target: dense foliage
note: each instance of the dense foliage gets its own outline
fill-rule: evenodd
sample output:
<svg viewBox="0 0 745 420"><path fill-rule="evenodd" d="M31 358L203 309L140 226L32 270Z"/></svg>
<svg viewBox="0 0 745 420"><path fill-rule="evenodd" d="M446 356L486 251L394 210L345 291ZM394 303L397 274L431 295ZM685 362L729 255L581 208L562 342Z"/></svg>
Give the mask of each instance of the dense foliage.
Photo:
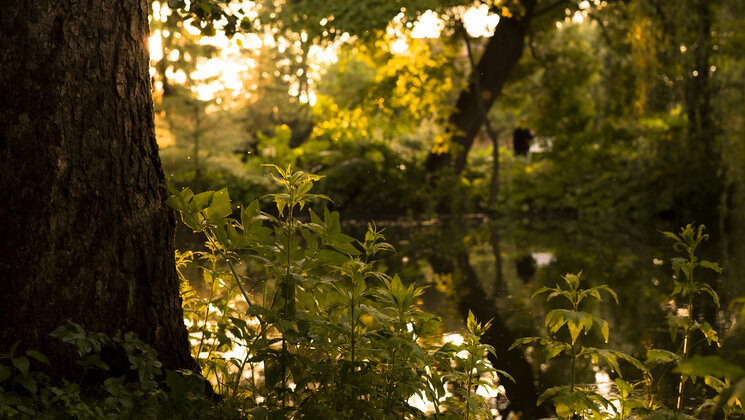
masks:
<svg viewBox="0 0 745 420"><path fill-rule="evenodd" d="M274 167L282 192L265 196L276 205L274 214L260 211L258 201L234 209L226 189L195 194L189 189L172 189L168 203L180 212L183 223L206 239L203 250L178 253L185 320L190 332L193 355L203 371L163 371L155 352L131 333L108 337L71 323L56 330L52 336L78 348L80 375L57 383L43 372L52 361L34 350L0 355L0 412L8 418L179 418L186 416L201 418L384 418L391 416L410 418L491 418L493 413L486 396L493 394L501 380L513 380L508 372L497 373L485 356L495 349L479 341L492 322L483 325L469 312L462 342L441 342L440 318L419 309L416 302L425 289L375 269L381 253L393 251L380 230L371 224L362 242L342 233L338 213L326 210L322 218L309 207L311 201L329 199L310 191L319 176ZM547 301L561 299L569 306L552 309L544 316L548 336L521 338L512 346L530 345L529 358L566 358L572 367L565 385L546 389L537 404L552 402L559 418L686 418L685 411L741 415L745 370L718 355L694 352L699 343L719 344L722 340L712 326L694 315L694 302L707 295L718 306L718 296L708 283L693 277L700 268L721 272L719 265L696 256L699 245L708 238L701 226L686 225L678 234L666 232L681 256L671 259L675 279L668 299L680 300L684 312L671 313L668 318L674 350L649 348L643 362L620 351L587 345L580 338L598 330L601 340L608 343L609 322L592 313L587 304L592 299L603 304L602 293L618 298L606 284L582 289L582 274L568 274L554 287L540 287L532 296L547 294ZM606 366L613 373L617 396L605 395L578 383L576 371L586 356L597 366ZM702 384L710 390L700 406L680 405L686 383ZM674 385L677 397L670 400L663 391L671 368L678 374ZM427 413L414 403L415 395L430 403ZM634 369L621 377L623 363Z"/></svg>
<svg viewBox="0 0 745 420"><path fill-rule="evenodd" d="M168 203L203 243L176 255L186 324L200 372L164 370L156 353L130 332L108 337L72 323L60 327L53 336L78 350L79 376L59 380L46 374L53 360L20 346L0 356L0 416L11 418L490 418L499 405L494 397L511 374L494 369L495 348L481 340L492 323L463 310L462 342L444 342L441 318L421 309L426 286L462 299L466 287L499 295L504 289L498 237L491 240L497 283L469 285L469 237L450 242L435 234L436 250L415 249L410 265L389 263L386 256L396 252L372 222L360 241L342 232L341 218L442 218L477 212L502 217L503 223L546 218L561 220L570 232L577 221L650 231L659 220L679 225L696 219L736 238L745 235L745 156L742 81L745 70L745 8L739 0L625 1L476 0L344 1L150 1L152 75L158 139L171 194ZM642 311L624 305L622 291L584 273L608 270L601 255L570 256L585 271L558 276L579 267L554 264L549 279L525 280L521 319L540 318L541 327L515 328L525 336L511 346L524 352L540 379L550 378L537 401L561 418L672 418L744 416L745 372L736 349L745 315L742 297L720 302L719 265L700 256L700 245L708 238L701 225L688 224L678 233L665 232L680 255L670 262L673 278L642 289L667 328L645 337L643 353L612 346L608 315L647 327L657 321L635 319ZM497 92L477 91L486 123L468 149L452 139L462 134L452 121L475 76L500 66L479 68L478 61L488 54L496 20L525 24L518 60ZM524 156L513 149L513 134L518 127L533 132L532 150ZM731 272L745 272L744 251L723 243ZM612 393L601 393L587 378L598 373L612 375ZM453 160L463 153L467 158L465 168L430 164L435 156ZM469 24L466 16L476 10L493 23ZM613 258L653 258L634 248ZM425 34L420 22L434 18L436 30ZM410 248L423 248L425 241L407 237ZM264 175L267 163L278 163L271 178ZM650 279L646 277L623 287L632 290ZM609 254L613 244L601 243L596 248ZM570 253L565 244L556 244L557 253ZM478 235L499 235L480 226ZM391 267L409 271L394 276Z"/></svg>
<svg viewBox="0 0 745 420"><path fill-rule="evenodd" d="M449 2L415 1L393 7L331 4L310 10L305 2L256 5L248 35L228 48L251 60L239 91L224 90L208 99L194 97L199 85L216 81L187 79L179 93L175 72L192 74L194 63L217 57L199 42L200 52L183 43L188 33L173 41L188 25L174 12L166 16L162 5L154 28L168 29L155 79L164 86L155 92L165 134L171 132L175 143L162 149L168 172L179 185L218 189L230 184L234 197L246 205L252 194L268 192L259 166L267 162L292 165L327 176L317 187L335 198L335 209L353 215L416 215L480 210L507 213L561 214L585 219L616 218L643 221L661 217L681 223L693 219L714 223L722 216L732 220L736 203L741 201L738 136L742 120L733 94L742 65L737 53L742 37L736 29L744 14L737 2L722 0L716 2L684 1L678 9L656 0L629 2L567 2L566 10L539 5L521 58L488 114L500 152L494 153L485 133L478 135L463 173L431 172L426 166L429 154L460 153L448 140L453 133L448 118L455 112L458 93L466 89L473 66L463 54L465 45L457 27L466 14ZM533 130L537 147L527 159L512 154L512 130L522 126ZM480 9L502 19L526 12L517 0ZM417 21L433 16L441 18L438 31L425 36L417 31ZM487 31L470 39L476 61L485 53L489 35ZM199 105L183 109L169 104L184 96ZM354 19L356 7L374 15L365 20ZM495 159L498 155L502 168L495 184Z"/></svg>

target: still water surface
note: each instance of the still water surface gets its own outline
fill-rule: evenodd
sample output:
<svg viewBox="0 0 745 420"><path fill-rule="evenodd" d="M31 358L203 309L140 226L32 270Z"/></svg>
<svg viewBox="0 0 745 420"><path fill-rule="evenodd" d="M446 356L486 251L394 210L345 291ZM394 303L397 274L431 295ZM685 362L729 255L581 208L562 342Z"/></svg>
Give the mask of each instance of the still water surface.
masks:
<svg viewBox="0 0 745 420"><path fill-rule="evenodd" d="M465 330L465 315L472 310L482 322L494 318L494 327L483 339L495 347L500 359L494 364L515 376L519 383L532 380L536 387L505 384L514 411L535 404L535 394L549 387L569 384L569 367L565 360L558 359L549 364L543 364L531 357L530 351L508 352L508 348L517 337L545 335L544 315L559 302L558 298L547 307L542 296L531 301L531 294L541 286L555 286L563 274L583 271L583 288L606 284L618 293L619 305L609 299L588 309L610 322L610 341L605 345L597 334L582 338L585 345L619 350L643 360L648 348L661 348L674 351L677 343L672 343L666 318L671 314L681 315L683 310L668 297L673 288L670 258L677 256L670 241L657 230L679 232L679 227L662 223L650 227L590 225L567 220L493 220L483 217L473 217L466 220L435 220L417 223L377 223L398 252L383 261L389 273L399 273L404 280L430 285L421 303L422 308L443 317L444 335ZM722 275L697 271L697 279L709 282L720 293L721 310L703 299L695 302L701 309L694 313L699 320L707 320L724 338L722 352L733 353L745 347L745 340L735 334L733 313L728 308L729 300L745 294L745 280L741 269L745 255L742 242L716 231L710 231L710 240L701 246L701 257L718 262L726 268ZM608 371L594 369L588 364L579 373L578 382L608 390ZM358 237L363 227L349 227ZM633 369L626 366L633 378Z"/></svg>
<svg viewBox="0 0 745 420"><path fill-rule="evenodd" d="M404 281L429 286L419 304L424 309L443 318L443 337L451 337L465 330L465 318L470 309L482 323L493 318L493 325L482 340L495 347L499 358L493 363L516 378L518 384L502 383L511 402L500 401L501 412L515 411L532 412L537 394L548 388L569 383L569 364L560 358L543 365L529 349L507 350L517 337L545 335L544 316L552 307L545 305L542 297L531 301L531 294L541 286L555 286L564 274L583 272L583 288L606 284L618 293L619 305L608 298L601 304L586 309L607 320L610 326L610 341L605 345L597 335L582 337L584 345L616 349L643 360L648 348L660 348L676 351L676 343L671 342L666 316L680 313L681 309L668 297L672 289L671 257L677 256L671 244L658 230L679 232L679 227L662 223L654 226L602 226L563 220L494 220L480 216L465 218L399 222L377 221L377 225L397 251L381 260L380 271L399 274ZM696 316L711 323L724 339L721 353L734 354L745 346L742 330L733 327L734 315L727 305L732 298L745 295L745 248L742 240L711 229L710 240L702 245L701 257L720 263L726 269L722 275L700 272L696 278L709 282L720 294L721 310L701 299ZM578 373L578 382L597 388L601 392L614 392L607 379L615 374L585 364ZM367 223L346 223L343 230L357 238L363 238ZM194 235L178 235L178 249L195 249ZM669 373L668 384L678 383ZM697 390L693 396L700 399L703 391ZM634 370L626 365L633 379ZM535 416L548 413L539 411Z"/></svg>

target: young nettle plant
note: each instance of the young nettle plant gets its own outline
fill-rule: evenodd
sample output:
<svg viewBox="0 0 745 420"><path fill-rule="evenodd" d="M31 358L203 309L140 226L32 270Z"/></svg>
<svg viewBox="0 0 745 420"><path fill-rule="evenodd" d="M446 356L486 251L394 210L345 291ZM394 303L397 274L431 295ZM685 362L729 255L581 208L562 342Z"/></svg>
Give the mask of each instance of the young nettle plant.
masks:
<svg viewBox="0 0 745 420"><path fill-rule="evenodd" d="M698 332L701 338L710 345L719 345L719 334L707 321L699 322L695 316L694 297L698 295L708 297L715 306L719 308L719 296L709 284L698 280L694 275L699 267L721 273L721 268L717 263L697 258L696 251L700 244L708 239L708 234L704 234L705 226L688 224L677 234L670 232L661 232L674 241L673 249L683 255L671 259L673 274L673 289L669 297L678 303L682 301L681 310L667 316L672 340L676 342L680 334L683 340L675 353L653 349L648 356L648 363L671 363L677 366L676 371L680 373L676 394L675 411L680 412L685 384L689 381L695 381L697 377L703 377L706 384L719 392L727 388L726 383L717 377L713 369L709 375L701 368L707 365L699 359L689 360L693 344L694 335Z"/></svg>
<svg viewBox="0 0 745 420"><path fill-rule="evenodd" d="M445 399L443 405L451 413L458 413L458 417L444 417L469 419L474 418L491 418L492 414L487 406L484 396L478 393L479 388L492 389L495 385L496 374L514 382L514 378L506 372L494 369L485 355L490 352L496 359L496 353L492 346L480 343L480 339L491 326L491 320L483 325L478 322L474 314L470 310L466 322L467 331L464 335L464 341L459 345L448 343L440 348L436 354L442 354L449 358L453 353L465 356L455 359L456 363L446 372L445 377L453 386L453 395ZM434 398L437 394L434 389L429 392ZM436 405L436 411L439 415L439 405Z"/></svg>
<svg viewBox="0 0 745 420"><path fill-rule="evenodd" d="M235 404L256 417L369 418L422 416L422 412L408 403L411 396L430 392L430 377L444 378L449 374L450 364L432 362L438 357L453 360L458 349L436 349L424 346L420 339L438 331L439 319L416 308L415 303L423 288L405 284L396 276L392 277L375 269L378 253L393 251L380 230L371 224L362 242L342 233L338 213L325 210L322 218L307 207L311 201L329 199L310 192L319 176L272 166L281 191L267 196L276 207L276 214L262 212L257 201L241 209L239 219L235 219L227 190L194 194L188 188L180 191L170 188L172 196L167 203L180 212L184 224L206 237L206 252L179 255L180 262L187 265L196 255L205 285L199 293L192 287L184 286L184 306L197 358L208 376L228 403ZM466 395L470 412L483 409L483 401L470 401ZM474 337L474 350L484 353Z"/></svg>
<svg viewBox="0 0 745 420"><path fill-rule="evenodd" d="M582 346L580 335L586 335L593 330L598 330L606 344L609 338L609 327L607 321L591 313L582 310L581 303L586 299L591 298L599 302L603 302L601 292L607 293L618 303L617 295L609 286L602 285L586 289L580 288L582 273L574 274L566 274L563 278L563 284L558 284L553 288L544 286L533 293L532 298L547 293L546 302L550 302L556 298L563 298L569 309L556 308L548 312L545 317L545 324L548 329L549 337L526 337L516 340L512 347L529 344L537 344L543 347L544 363L562 354L569 357L570 365L569 385L549 388L538 399L539 405L547 401L552 401L559 417L564 419L589 417L596 418L606 418L610 410L619 415L615 406L607 399L598 393L577 384L577 365L579 360L588 356L596 366L602 359L612 371L621 376L619 361L625 360L643 372L647 370L640 361L619 351ZM630 392L628 383L621 381L621 386ZM559 333L565 329L569 337Z"/></svg>

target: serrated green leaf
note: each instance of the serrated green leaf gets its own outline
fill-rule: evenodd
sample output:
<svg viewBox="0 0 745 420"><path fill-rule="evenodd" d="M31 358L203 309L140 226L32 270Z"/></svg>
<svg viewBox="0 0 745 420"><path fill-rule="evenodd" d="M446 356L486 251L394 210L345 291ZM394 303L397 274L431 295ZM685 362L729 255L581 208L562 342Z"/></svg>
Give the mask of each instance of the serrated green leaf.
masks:
<svg viewBox="0 0 745 420"><path fill-rule="evenodd" d="M224 218L232 214L231 202L227 188L224 188L213 193L208 207L204 211L205 218L209 224L218 225L222 224Z"/></svg>
<svg viewBox="0 0 745 420"><path fill-rule="evenodd" d="M626 400L631 393L635 388L628 382L619 377L619 378L614 379L614 382L622 399Z"/></svg>
<svg viewBox="0 0 745 420"><path fill-rule="evenodd" d="M722 273L722 268L720 267L718 263L705 260L701 260L699 263L700 266L710 269L718 273Z"/></svg>
<svg viewBox="0 0 745 420"><path fill-rule="evenodd" d="M35 394L38 388L38 384L31 375L26 374L19 376L17 376L15 380L20 384L27 390L32 394Z"/></svg>
<svg viewBox="0 0 745 420"><path fill-rule="evenodd" d="M741 367L735 364L725 361L721 356L715 355L705 356L695 355L687 360L682 362L676 367L674 371L692 377L704 377L709 375L732 380L745 375L745 370Z"/></svg>
<svg viewBox="0 0 745 420"><path fill-rule="evenodd" d="M469 312L467 318L467 327L468 331L475 335L480 335L476 333L479 331L480 326L477 321L475 316L472 311L471 312L469 308Z"/></svg>
<svg viewBox="0 0 745 420"><path fill-rule="evenodd" d="M323 249L318 252L318 262L332 267L340 267L350 258L334 250Z"/></svg>
<svg viewBox="0 0 745 420"><path fill-rule="evenodd" d="M312 232L307 229L300 229L300 232L307 246L311 253L315 253L318 249L319 245L317 239L313 236Z"/></svg>
<svg viewBox="0 0 745 420"><path fill-rule="evenodd" d="M19 358L14 358L11 360L16 369L18 369L21 374L24 375L28 375L30 367L30 361L25 357L17 357Z"/></svg>
<svg viewBox="0 0 745 420"><path fill-rule="evenodd" d="M604 343L608 343L609 337L609 326L608 322L604 320L599 320L601 321L600 325L601 329L601 333L604 339ZM598 319L600 318L596 318L596 320Z"/></svg>
<svg viewBox="0 0 745 420"><path fill-rule="evenodd" d="M544 293L557 290L558 289L551 288L544 286L534 292L531 296L531 300L535 298L537 296L543 293Z"/></svg>
<svg viewBox="0 0 745 420"><path fill-rule="evenodd" d="M214 191L206 191L195 195L192 202L190 206L190 210L201 211L207 208L210 204L215 193Z"/></svg>
<svg viewBox="0 0 745 420"><path fill-rule="evenodd" d="M541 337L523 337L516 339L508 349L508 351L510 351L515 348L519 346L539 341L541 340Z"/></svg>
<svg viewBox="0 0 745 420"><path fill-rule="evenodd" d="M677 362L681 359L678 355L672 352L666 350L660 349L651 349L647 351L646 360L646 364L655 364Z"/></svg>
<svg viewBox="0 0 745 420"><path fill-rule="evenodd" d="M677 235L671 232L660 232L660 233L669 238L675 241L679 241L679 239Z"/></svg>
<svg viewBox="0 0 745 420"><path fill-rule="evenodd" d="M42 363L49 365L51 365L49 359L44 355L38 351L34 350L26 350L26 355Z"/></svg>
<svg viewBox="0 0 745 420"><path fill-rule="evenodd" d="M545 344L545 350L544 348L545 356L544 361L548 361L556 357L563 352L567 352L567 353L571 350L571 346L565 343L553 341L547 341Z"/></svg>
<svg viewBox="0 0 745 420"><path fill-rule="evenodd" d="M703 293L709 294L712 298L713 301L717 307L720 307L720 303L718 295L713 289L710 285L704 283L699 286L699 291Z"/></svg>
<svg viewBox="0 0 745 420"><path fill-rule="evenodd" d="M594 322L598 323L606 337L607 325L602 324L604 321L586 312L580 311L574 311L562 309L554 309L547 314L545 318L545 323L551 333L555 333L565 325L567 326L573 343L575 343L580 333L583 332L586 334L591 330Z"/></svg>

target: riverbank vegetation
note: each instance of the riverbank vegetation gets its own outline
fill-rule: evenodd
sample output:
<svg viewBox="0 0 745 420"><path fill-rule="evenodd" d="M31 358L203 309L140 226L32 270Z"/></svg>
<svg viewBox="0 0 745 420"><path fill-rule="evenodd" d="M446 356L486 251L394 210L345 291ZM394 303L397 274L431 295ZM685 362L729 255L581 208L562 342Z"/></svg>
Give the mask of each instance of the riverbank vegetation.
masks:
<svg viewBox="0 0 745 420"><path fill-rule="evenodd" d="M329 198L311 191L320 176L274 167L277 174L271 176L283 191L264 197L275 205L274 215L260 210L258 201L235 208L226 189L195 194L189 189L170 188L168 204L179 212L183 224L206 240L203 250L177 253L184 313L193 355L202 372L163 370L156 352L131 333L112 337L87 331L74 322L59 328L51 335L78 350L79 375L59 383L44 374L47 357L35 350L2 355L0 411L7 418L184 418L355 418L491 418L497 413L494 404L506 381L516 381L509 373L493 368L498 356L493 347L480 341L493 322L480 323L470 310L460 340L443 340L439 317L416 307L425 286L404 283L399 276L377 271L379 253L395 252L380 229L370 225L362 241L342 233L338 213L326 210L321 218L309 206L310 201ZM743 414L745 370L715 351L740 327L737 322L723 335L714 329L697 306L720 303L716 291L696 274L703 269L721 272L719 264L697 257L697 249L708 239L703 226L686 225L678 234L666 232L679 256L670 259L674 275L669 297L673 309L668 315L671 349L657 348L653 342L644 355L630 355L615 349L586 346L584 341L609 341L609 322L597 316L585 302L593 299L599 304L619 303L617 294L605 284L586 288L582 274L566 274L556 287L542 286L532 296L546 295L546 302L564 299L570 306L549 310L544 317L547 336L519 338L511 347L528 346L527 358L546 363L555 358L571 365L565 385L545 389L534 403L552 405L558 418L691 418L721 414L730 419ZM594 369L613 376L614 392L604 391L578 381L585 357Z"/></svg>
<svg viewBox="0 0 745 420"><path fill-rule="evenodd" d="M212 0L122 1L118 10L94 0L78 25L67 6L48 7L36 0L33 7L8 6L6 59L0 81L10 94L0 105L0 184L10 196L2 225L0 315L0 418L373 418L483 419L488 418L633 419L744 418L745 348L745 102L745 7L740 0L591 0L228 1ZM41 67L52 69L47 77L28 76ZM149 74L144 46L149 18ZM107 36L93 46L88 32ZM178 220L174 261L173 216Z"/></svg>

